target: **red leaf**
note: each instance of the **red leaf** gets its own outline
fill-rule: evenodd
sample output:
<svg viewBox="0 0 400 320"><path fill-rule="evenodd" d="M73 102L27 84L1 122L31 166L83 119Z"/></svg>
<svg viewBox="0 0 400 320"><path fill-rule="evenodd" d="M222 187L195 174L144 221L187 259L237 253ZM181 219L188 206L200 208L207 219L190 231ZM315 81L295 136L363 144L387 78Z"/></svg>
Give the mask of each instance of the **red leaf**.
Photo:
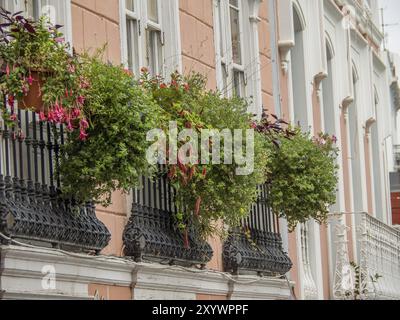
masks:
<svg viewBox="0 0 400 320"><path fill-rule="evenodd" d="M199 196L196 202L195 207L195 215L198 216L199 216L201 203L202 199L200 196Z"/></svg>

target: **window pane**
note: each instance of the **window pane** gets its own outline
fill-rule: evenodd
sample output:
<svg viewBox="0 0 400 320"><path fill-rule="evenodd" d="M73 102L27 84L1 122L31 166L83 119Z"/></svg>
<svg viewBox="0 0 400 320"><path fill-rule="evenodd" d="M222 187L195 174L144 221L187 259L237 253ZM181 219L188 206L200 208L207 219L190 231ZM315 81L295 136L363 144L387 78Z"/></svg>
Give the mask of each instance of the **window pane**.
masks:
<svg viewBox="0 0 400 320"><path fill-rule="evenodd" d="M233 62L237 64L241 64L241 45L240 36L239 13L238 9L230 8L230 13L231 35L231 44L232 48Z"/></svg>
<svg viewBox="0 0 400 320"><path fill-rule="evenodd" d="M162 75L162 68L163 64L162 57L162 51L161 32L157 30L149 30L146 32L147 36L147 56L148 64L150 71L153 75Z"/></svg>
<svg viewBox="0 0 400 320"><path fill-rule="evenodd" d="M233 89L234 91L233 94L239 97L245 97L245 91L244 76L244 72L240 71L234 70L233 77L234 85Z"/></svg>
<svg viewBox="0 0 400 320"><path fill-rule="evenodd" d="M128 66L130 70L137 74L138 74L139 70L139 61L138 38L138 28L137 21L132 19L127 19L127 39L128 61Z"/></svg>
<svg viewBox="0 0 400 320"><path fill-rule="evenodd" d="M230 0L230 5L232 6L236 6L234 7L238 8L238 0Z"/></svg>
<svg viewBox="0 0 400 320"><path fill-rule="evenodd" d="M157 22L158 24L158 5L157 1L159 0L147 0L147 6L148 14L148 18L154 22Z"/></svg>
<svg viewBox="0 0 400 320"><path fill-rule="evenodd" d="M228 78L228 74L226 68L226 64L224 63L221 64L222 74L222 83L223 87L222 90L221 90L225 97L226 96L227 98L227 92Z"/></svg>
<svg viewBox="0 0 400 320"><path fill-rule="evenodd" d="M39 1L37 0L24 0L24 10L28 16L32 18L37 19L39 18Z"/></svg>
<svg viewBox="0 0 400 320"><path fill-rule="evenodd" d="M125 0L126 4L126 9L134 12L135 10L135 0Z"/></svg>

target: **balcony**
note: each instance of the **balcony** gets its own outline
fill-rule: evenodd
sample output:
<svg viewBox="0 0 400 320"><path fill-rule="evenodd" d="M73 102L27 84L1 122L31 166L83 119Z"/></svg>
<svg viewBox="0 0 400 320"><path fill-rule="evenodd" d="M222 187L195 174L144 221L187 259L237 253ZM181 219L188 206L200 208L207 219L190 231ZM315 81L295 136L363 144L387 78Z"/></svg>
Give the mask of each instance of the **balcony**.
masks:
<svg viewBox="0 0 400 320"><path fill-rule="evenodd" d="M332 219L336 232L335 236L336 240L336 265L334 287L334 296L338 299L376 300L383 299L387 299L400 300L400 231L385 224L365 213L355 214L355 219L357 226L357 251L358 261L353 266L349 260L347 244L347 228L345 225L346 214L341 214L335 215Z"/></svg>
<svg viewBox="0 0 400 320"><path fill-rule="evenodd" d="M4 235L0 239L1 243L9 243L11 239L31 244L35 244L46 247L53 247L71 251L99 253L108 243L110 239L110 233L104 225L96 218L94 203L88 203L83 206L77 206L72 199L66 199L62 196L62 185L56 174L60 159L60 148L64 141L65 132L62 126L42 122L38 120L38 115L32 111L17 110L20 121L18 126L8 127L3 122L0 132L0 232Z"/></svg>
<svg viewBox="0 0 400 320"><path fill-rule="evenodd" d="M176 226L173 217L177 212L177 208L174 204L174 190L168 181L166 174L161 174L157 179L142 178L142 187L133 191L133 198L132 214L123 234L123 240L125 247L125 255L132 257L137 261L158 262L173 265L180 265L187 266L200 265L205 268L206 263L210 261L213 253L210 245L192 230L189 231L188 240L189 246L185 246L185 241L181 231Z"/></svg>
<svg viewBox="0 0 400 320"><path fill-rule="evenodd" d="M268 187L266 184L259 187L259 197L256 203L252 206L249 217L242 222L242 227L232 230L224 244L223 257L225 271L231 272L235 274L241 273L256 272L261 275L269 275L273 276L286 274L291 268L292 264L287 254L283 251L282 244L282 240L279 231L278 219L270 210L267 204L268 192Z"/></svg>

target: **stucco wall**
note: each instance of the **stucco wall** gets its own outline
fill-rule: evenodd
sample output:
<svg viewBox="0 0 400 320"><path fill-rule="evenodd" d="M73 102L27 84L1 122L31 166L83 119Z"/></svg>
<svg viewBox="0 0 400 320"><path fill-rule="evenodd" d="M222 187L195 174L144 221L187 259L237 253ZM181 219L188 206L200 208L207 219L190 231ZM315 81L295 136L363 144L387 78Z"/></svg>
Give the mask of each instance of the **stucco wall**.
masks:
<svg viewBox="0 0 400 320"><path fill-rule="evenodd" d="M72 17L73 39L73 46L77 52L82 52L87 51L91 53L107 44L104 55L104 59L119 65L121 61L121 45L119 23L119 0L72 0ZM98 217L107 227L112 235L109 246L103 250L102 254L122 256L122 233L127 220L128 209L126 196L116 191L113 197L113 203L109 208L97 207L96 213Z"/></svg>

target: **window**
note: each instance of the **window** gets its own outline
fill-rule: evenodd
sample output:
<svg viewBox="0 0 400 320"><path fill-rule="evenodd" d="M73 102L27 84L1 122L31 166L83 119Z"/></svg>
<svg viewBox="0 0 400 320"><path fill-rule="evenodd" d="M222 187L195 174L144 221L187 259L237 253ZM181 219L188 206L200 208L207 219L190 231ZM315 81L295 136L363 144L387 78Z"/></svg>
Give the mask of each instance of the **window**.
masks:
<svg viewBox="0 0 400 320"><path fill-rule="evenodd" d="M243 34L242 30L241 13L242 15L241 4L242 0L218 0L217 3L219 35L219 58L221 78L220 90L228 96L235 95L242 97L246 97L245 86L245 78L243 61L242 56L242 40Z"/></svg>
<svg viewBox="0 0 400 320"><path fill-rule="evenodd" d="M23 11L25 15L30 17L34 19L38 19L42 15L47 15L50 19L52 23L64 26L59 30L64 34L67 41L72 42L71 8L71 0L65 0L62 1L58 0L12 0L14 1L6 0L0 1L0 5L6 9L12 12Z"/></svg>
<svg viewBox="0 0 400 320"><path fill-rule="evenodd" d="M258 7L251 5L252 0L214 0L215 10L215 37L217 61L217 75L218 89L229 97L234 95L248 99L250 107L254 110L254 114L261 113L262 109L261 102L261 87L260 64L258 38Z"/></svg>
<svg viewBox="0 0 400 320"><path fill-rule="evenodd" d="M141 67L148 67L151 74L155 75L159 74L165 76L169 72L179 69L180 62L179 55L180 47L179 43L178 4L178 0L122 0L124 11L122 15L123 23L122 33L123 45L123 60L126 66L137 75L140 71Z"/></svg>

